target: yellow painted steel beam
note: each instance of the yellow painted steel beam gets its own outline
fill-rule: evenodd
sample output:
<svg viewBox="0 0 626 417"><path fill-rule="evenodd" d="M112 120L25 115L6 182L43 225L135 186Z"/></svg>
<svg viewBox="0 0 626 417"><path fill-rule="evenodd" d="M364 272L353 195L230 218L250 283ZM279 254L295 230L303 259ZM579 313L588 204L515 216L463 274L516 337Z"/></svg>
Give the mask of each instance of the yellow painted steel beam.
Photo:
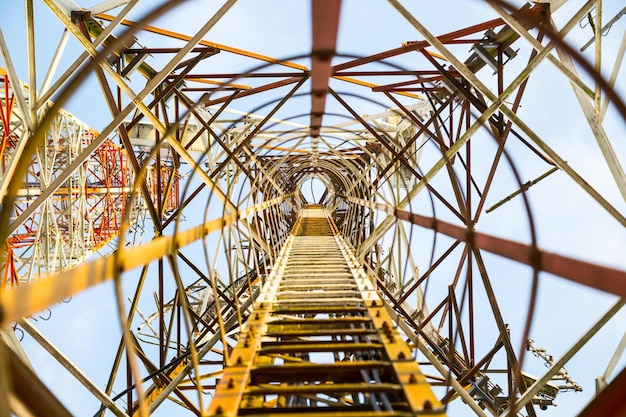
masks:
<svg viewBox="0 0 626 417"><path fill-rule="evenodd" d="M187 81L191 81L201 83L220 86L223 87L230 87L242 90L249 90L253 87L247 85L231 83L227 83L213 80L209 80L200 78L186 78Z"/></svg>
<svg viewBox="0 0 626 417"><path fill-rule="evenodd" d="M366 87L371 88L379 87L379 85L372 83L360 80L352 77L340 76L332 76L332 78L343 81L362 86ZM392 92L395 94L404 96L409 97L415 99L422 100L423 96L407 92Z"/></svg>
<svg viewBox="0 0 626 417"><path fill-rule="evenodd" d="M162 236L144 244L125 249L121 246L116 253L84 263L74 268L16 288L0 292L0 329L8 328L10 324L40 311L53 304L98 284L112 279L116 275L147 264L155 260L172 254L179 249L196 241L213 232L245 219L256 212L264 210L283 201L292 194L260 203L243 210L226 214L222 217L208 221L201 225L178 233L171 236Z"/></svg>
<svg viewBox="0 0 626 417"><path fill-rule="evenodd" d="M146 390L150 393L144 399L146 406L148 406L153 403L164 390L166 385L165 384L155 385ZM174 379L178 375L185 369L186 365L185 361L180 361L178 365L171 370L167 375L169 380ZM136 417L140 415L138 408L131 416Z"/></svg>
<svg viewBox="0 0 626 417"><path fill-rule="evenodd" d="M310 154L311 152L310 150L300 149L295 149L283 147L269 146L262 146L259 148L270 150L299 153Z"/></svg>
<svg viewBox="0 0 626 417"><path fill-rule="evenodd" d="M202 40L198 43L203 46L211 47L235 54L255 59L266 62L284 66L304 71L308 71L307 67L293 62L281 60L260 54L233 47L204 40ZM180 40L187 41L191 40L191 37L180 33L152 26L143 26L142 30ZM95 16L98 18L104 20L111 21L115 19L114 16L102 13ZM126 26L135 26L136 22L124 19L119 23Z"/></svg>

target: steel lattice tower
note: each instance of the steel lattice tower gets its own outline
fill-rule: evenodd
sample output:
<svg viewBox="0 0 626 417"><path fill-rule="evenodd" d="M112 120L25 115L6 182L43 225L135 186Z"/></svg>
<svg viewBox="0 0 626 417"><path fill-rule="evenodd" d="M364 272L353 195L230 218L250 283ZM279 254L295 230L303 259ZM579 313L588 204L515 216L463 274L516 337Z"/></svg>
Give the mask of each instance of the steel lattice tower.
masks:
<svg viewBox="0 0 626 417"><path fill-rule="evenodd" d="M624 365L626 274L626 175L624 171L626 106L620 69L626 49L625 7L601 0L401 2L397 0L223 1L217 2L114 0L76 4L73 0L25 0L21 6L4 5L0 25L0 167L2 283L0 287L0 417L91 415L408 416L421 415L536 416L540 415L621 416L626 412Z"/></svg>

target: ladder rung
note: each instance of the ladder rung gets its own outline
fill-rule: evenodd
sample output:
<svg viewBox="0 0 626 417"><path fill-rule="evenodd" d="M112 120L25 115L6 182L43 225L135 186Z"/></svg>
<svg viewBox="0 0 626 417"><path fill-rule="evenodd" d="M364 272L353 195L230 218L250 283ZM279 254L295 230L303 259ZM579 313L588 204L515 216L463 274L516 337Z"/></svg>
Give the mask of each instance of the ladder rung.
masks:
<svg viewBox="0 0 626 417"><path fill-rule="evenodd" d="M358 336L369 335L377 333L374 329L361 328L357 329L332 329L321 328L317 329L297 330L268 332L264 334L269 337L295 337L318 336Z"/></svg>
<svg viewBox="0 0 626 417"><path fill-rule="evenodd" d="M355 284L343 283L337 283L336 280L310 280L306 281L302 280L305 282L309 282L309 284L303 283L281 282L279 285L279 290L286 289L307 289L312 288L319 289L357 289L357 286Z"/></svg>
<svg viewBox="0 0 626 417"><path fill-rule="evenodd" d="M345 372L387 368L392 366L391 362L381 361L351 361L349 362L338 362L330 364L326 363L321 364L319 363L301 362L295 363L286 363L279 366L263 365L254 367L251 372L258 374L257 378L262 378L266 376L278 375L283 374L308 376L311 373L323 373Z"/></svg>
<svg viewBox="0 0 626 417"><path fill-rule="evenodd" d="M336 314L359 313L367 311L366 306L336 306L330 311L327 306L309 305L302 305L286 306L282 305L273 307L272 314L303 314L324 313L329 314L333 313Z"/></svg>
<svg viewBox="0 0 626 417"><path fill-rule="evenodd" d="M353 324L361 324L363 323L370 324L372 320L366 317L343 317L341 318L325 318L321 319L307 318L296 319L290 318L279 318L275 320L271 319L266 322L269 324L280 323L280 325L307 325L314 324L318 326L322 325L327 326L349 326Z"/></svg>
<svg viewBox="0 0 626 417"><path fill-rule="evenodd" d="M352 305L356 305L363 304L364 300L361 298L331 298L327 299L318 299L314 300L314 304L318 304L322 306L335 306ZM302 303L304 299L300 298L291 299L282 299L275 301L275 304Z"/></svg>
<svg viewBox="0 0 626 417"><path fill-rule="evenodd" d="M310 394L332 394L338 392L342 393L347 392L387 392L400 391L403 385L397 384L385 383L371 384L363 381L363 383L333 384L296 385L271 385L250 387L247 392L248 395L287 395Z"/></svg>
<svg viewBox="0 0 626 417"><path fill-rule="evenodd" d="M247 395L288 395L307 394L322 393L326 394L339 393L355 393L390 392L402 390L401 384L385 383L378 383L374 384L362 382L362 383L317 384L301 385L278 385L256 386L250 387L247 391Z"/></svg>
<svg viewBox="0 0 626 417"><path fill-rule="evenodd" d="M288 290L280 290L277 294L278 300L282 300L285 296L294 299L298 299L302 298L307 299L315 298L316 300L334 298L338 299L351 297L353 298L358 297L360 301L360 293L353 290L338 290L336 289L332 291L312 290L309 288L304 288L298 291Z"/></svg>
<svg viewBox="0 0 626 417"><path fill-rule="evenodd" d="M330 417L392 417L414 417L415 414L403 411L371 411L371 406L368 406L369 410L365 410L361 407L342 407L340 411L337 407L330 408L325 406L323 412L317 411L313 411L310 409L303 410L295 409L292 413L284 408L274 409L263 408L257 409L253 409L241 408L246 412L239 414L248 417ZM258 410L258 414L254 411Z"/></svg>
<svg viewBox="0 0 626 417"><path fill-rule="evenodd" d="M316 274L307 273L299 274L292 273L285 277L283 277L283 282L295 282L302 281L306 282L327 281L331 278L338 282L348 282L353 283L354 281L352 275L346 272L340 273L335 272L333 273L325 273L321 272Z"/></svg>
<svg viewBox="0 0 626 417"><path fill-rule="evenodd" d="M282 341L279 342L264 342L257 352L261 354L296 353L301 352L344 352L365 351L380 350L383 346L379 343L351 343L335 342L331 343L307 342L294 343L293 341L286 342Z"/></svg>

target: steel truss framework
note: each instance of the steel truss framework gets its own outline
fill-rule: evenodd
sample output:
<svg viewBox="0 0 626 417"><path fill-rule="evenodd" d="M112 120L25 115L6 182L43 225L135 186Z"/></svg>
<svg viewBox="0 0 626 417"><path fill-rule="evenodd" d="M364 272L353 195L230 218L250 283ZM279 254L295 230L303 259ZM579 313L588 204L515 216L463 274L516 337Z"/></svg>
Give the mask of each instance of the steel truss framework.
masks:
<svg viewBox="0 0 626 417"><path fill-rule="evenodd" d="M242 11L233 0L199 10L197 2L167 1L158 7L136 0L110 0L89 8L66 0L26 0L26 75L21 82L4 32L0 38L2 64L0 222L4 274L0 294L0 415L70 416L64 397L40 381L17 337L46 349L87 391L93 415L274 415L307 407L310 414L411 415L422 413L535 416L554 405L559 391L581 391L581 384L564 367L609 326L621 333L609 339L611 358L596 371L598 396L579 415L622 415L626 402L618 388L626 383L624 369L614 377L626 340L623 325L615 324L626 295L626 270L540 248L542 231L550 228L530 202L535 186L559 177L560 184L574 184L623 243L625 224L626 179L616 137L623 137L626 107L619 91L619 72L626 45L626 34L609 53L603 47L619 30L624 10L603 7L602 0L517 3L489 0L481 6L486 18L469 26L435 33L418 7L393 0L375 6L397 19L378 23L393 38L395 27L409 27L412 38L398 39L396 48L347 55L339 53L340 34L354 7L349 1L314 0L309 3L311 50L286 51L279 59L209 40L214 29ZM103 379L89 376L37 326L36 314L91 288L113 287L119 327ZM577 329L565 338L572 344L555 359L530 338L544 324L538 290L552 276L606 293L612 307L591 317L591 328ZM534 130L537 114L523 109L534 106L549 114L550 124L566 124L573 116L586 120L585 132L602 160L600 185L588 179L584 167L569 163L561 143ZM316 280L301 258L307 250L319 273L333 275L333 265L314 258L337 259L327 240L295 244L313 204L329 216L327 221L357 284ZM99 101L89 100L90 110L110 115L99 133L62 109L72 99L80 99L86 79L97 81ZM38 74L37 33L44 29L35 17L44 9L63 27L58 46L44 74ZM571 84L567 104L578 103L575 115L556 112L558 97L546 97L543 105L524 98L546 74L556 83ZM203 17L192 35L159 22L180 10ZM334 373L321 370L318 352L334 355ZM526 372L533 354L548 366L540 374ZM301 269L291 275L310 277L307 283L287 282L289 262ZM588 216L572 203L567 212L577 221ZM320 191L311 198L303 184L316 183ZM507 234L509 222L527 225ZM564 294L560 302L571 308L575 301ZM359 307L368 313L345 312Z"/></svg>

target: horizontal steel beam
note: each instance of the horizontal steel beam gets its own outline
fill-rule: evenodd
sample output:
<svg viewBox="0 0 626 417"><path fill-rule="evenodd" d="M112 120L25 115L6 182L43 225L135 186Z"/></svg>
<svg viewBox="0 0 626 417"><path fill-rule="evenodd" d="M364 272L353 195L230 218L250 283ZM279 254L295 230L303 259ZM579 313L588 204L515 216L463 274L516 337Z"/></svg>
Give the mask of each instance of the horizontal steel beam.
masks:
<svg viewBox="0 0 626 417"><path fill-rule="evenodd" d="M349 201L384 212L396 218L446 235L461 241L468 242L475 247L520 263L528 265L540 271L547 272L580 284L626 298L626 271L619 270L544 251L535 246L512 241L471 230L467 228L442 221L434 217L424 216L381 203L377 203L351 197Z"/></svg>
<svg viewBox="0 0 626 417"><path fill-rule="evenodd" d="M173 254L179 249L196 241L211 233L245 219L255 213L280 203L292 195L288 195L263 202L237 212L227 214L222 217L208 221L201 225L184 231L179 231L176 235L159 237L147 243L126 249L121 245L116 253L82 264L74 268L8 291L0 292L0 328L6 328L12 323L40 311L53 304L98 284L112 279L119 274L149 263L157 259Z"/></svg>

